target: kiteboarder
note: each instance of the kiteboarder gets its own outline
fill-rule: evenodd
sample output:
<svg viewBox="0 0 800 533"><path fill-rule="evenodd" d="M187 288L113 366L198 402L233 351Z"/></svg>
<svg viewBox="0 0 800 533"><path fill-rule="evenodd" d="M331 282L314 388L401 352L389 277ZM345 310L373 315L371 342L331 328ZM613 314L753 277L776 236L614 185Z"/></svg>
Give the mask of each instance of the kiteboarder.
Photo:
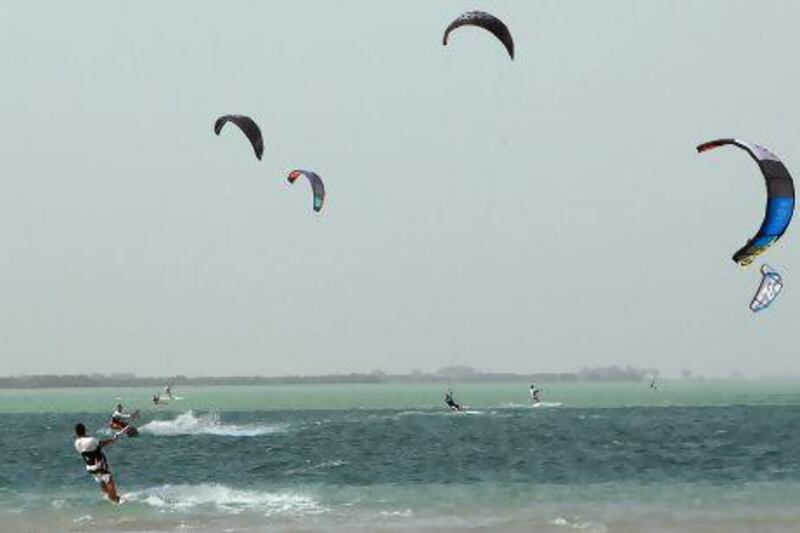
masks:
<svg viewBox="0 0 800 533"><path fill-rule="evenodd" d="M534 385L536 384L531 384L529 390L529 394L531 401L532 404L537 404L541 402L540 395L540 389L539 389Z"/></svg>
<svg viewBox="0 0 800 533"><path fill-rule="evenodd" d="M454 400L452 391L448 388L445 394L445 402L448 407L453 411L461 411L463 407Z"/></svg>
<svg viewBox="0 0 800 533"><path fill-rule="evenodd" d="M171 385L164 386L163 392L153 395L152 400L155 405L167 405L171 401L177 399L173 394L171 389ZM136 415L136 413L133 414Z"/></svg>
<svg viewBox="0 0 800 533"><path fill-rule="evenodd" d="M103 448L113 443L119 434L116 434L111 438L99 441L94 437L90 437L86 435L86 429L84 423L78 423L75 427L75 432L76 438L74 444L76 450L81 456L85 462L87 472L89 472L100 485L101 489L110 501L115 503L119 503L120 499L117 493L116 487L105 456L103 453Z"/></svg>
<svg viewBox="0 0 800 533"><path fill-rule="evenodd" d="M130 425L130 421L138 416L138 410L128 414L124 413L124 410L122 404L118 404L109 421L109 427L117 431L128 430ZM135 428L130 428L131 432L129 436L135 436Z"/></svg>

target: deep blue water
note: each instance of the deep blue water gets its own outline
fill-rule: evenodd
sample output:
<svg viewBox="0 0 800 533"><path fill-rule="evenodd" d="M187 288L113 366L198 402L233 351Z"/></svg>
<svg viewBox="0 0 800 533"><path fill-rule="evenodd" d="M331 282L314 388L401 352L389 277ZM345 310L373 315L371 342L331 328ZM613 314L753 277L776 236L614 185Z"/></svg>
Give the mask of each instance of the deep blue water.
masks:
<svg viewBox="0 0 800 533"><path fill-rule="evenodd" d="M576 409L487 409L458 415L441 410L421 411L364 410L162 414L161 421L144 421L139 438L119 440L107 453L121 491L134 495L126 507L138 520L182 517L187 520L205 513L215 518L228 512L252 526L267 515L279 520L308 520L312 517L396 513L395 520L423 516L460 516L453 504L470 506L466 511L499 516L539 500L541 506L607 504L619 496L649 506L647 494L668 495L678 510L700 500L711 510L731 500L784 509L786 496L796 498L800 480L800 406L735 406L731 407ZM105 420L96 414L0 414L0 445L6 460L0 463L0 510L24 514L41 508L51 522L68 518L100 527L107 505L72 448L72 427L77 420L99 430ZM273 508L281 494L301 499ZM558 503L547 495L559 494Z"/></svg>

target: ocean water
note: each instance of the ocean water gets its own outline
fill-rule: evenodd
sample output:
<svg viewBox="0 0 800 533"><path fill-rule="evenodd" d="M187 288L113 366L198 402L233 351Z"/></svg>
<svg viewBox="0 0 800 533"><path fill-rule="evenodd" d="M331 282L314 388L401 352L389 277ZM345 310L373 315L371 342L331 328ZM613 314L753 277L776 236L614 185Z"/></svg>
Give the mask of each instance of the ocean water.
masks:
<svg viewBox="0 0 800 533"><path fill-rule="evenodd" d="M800 531L800 382L715 382L666 383L655 393L645 384L544 384L546 405L534 408L526 404L527 384L454 384L457 400L470 405L467 413L452 413L441 407L442 387L435 385L365 385L187 388L176 391L183 399L157 409L147 403L154 390L123 389L0 391L0 444L5 460L0 465L0 529L6 531L105 530L142 531L175 530L212 531L590 531ZM102 435L106 418L116 401L142 409L139 438L121 439L106 453L126 503L117 506L106 502L72 447L72 427L78 420Z"/></svg>

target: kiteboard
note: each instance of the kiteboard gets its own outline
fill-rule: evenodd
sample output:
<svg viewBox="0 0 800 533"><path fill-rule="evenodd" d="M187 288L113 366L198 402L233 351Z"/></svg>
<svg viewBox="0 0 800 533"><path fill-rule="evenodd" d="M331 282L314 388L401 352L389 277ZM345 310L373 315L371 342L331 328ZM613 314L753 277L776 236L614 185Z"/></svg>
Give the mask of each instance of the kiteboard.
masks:
<svg viewBox="0 0 800 533"><path fill-rule="evenodd" d="M534 403L530 406L533 408L539 408L558 407L563 405L563 403L561 402L547 402L542 401Z"/></svg>

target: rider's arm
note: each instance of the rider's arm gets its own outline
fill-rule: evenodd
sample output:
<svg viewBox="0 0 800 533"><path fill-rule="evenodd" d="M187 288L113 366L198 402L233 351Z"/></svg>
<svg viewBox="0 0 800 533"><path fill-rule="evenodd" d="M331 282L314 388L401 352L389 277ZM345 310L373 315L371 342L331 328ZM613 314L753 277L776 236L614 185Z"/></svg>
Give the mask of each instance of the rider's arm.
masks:
<svg viewBox="0 0 800 533"><path fill-rule="evenodd" d="M99 441L98 446L99 448L103 448L114 443L117 437L116 433L113 438L106 439Z"/></svg>

